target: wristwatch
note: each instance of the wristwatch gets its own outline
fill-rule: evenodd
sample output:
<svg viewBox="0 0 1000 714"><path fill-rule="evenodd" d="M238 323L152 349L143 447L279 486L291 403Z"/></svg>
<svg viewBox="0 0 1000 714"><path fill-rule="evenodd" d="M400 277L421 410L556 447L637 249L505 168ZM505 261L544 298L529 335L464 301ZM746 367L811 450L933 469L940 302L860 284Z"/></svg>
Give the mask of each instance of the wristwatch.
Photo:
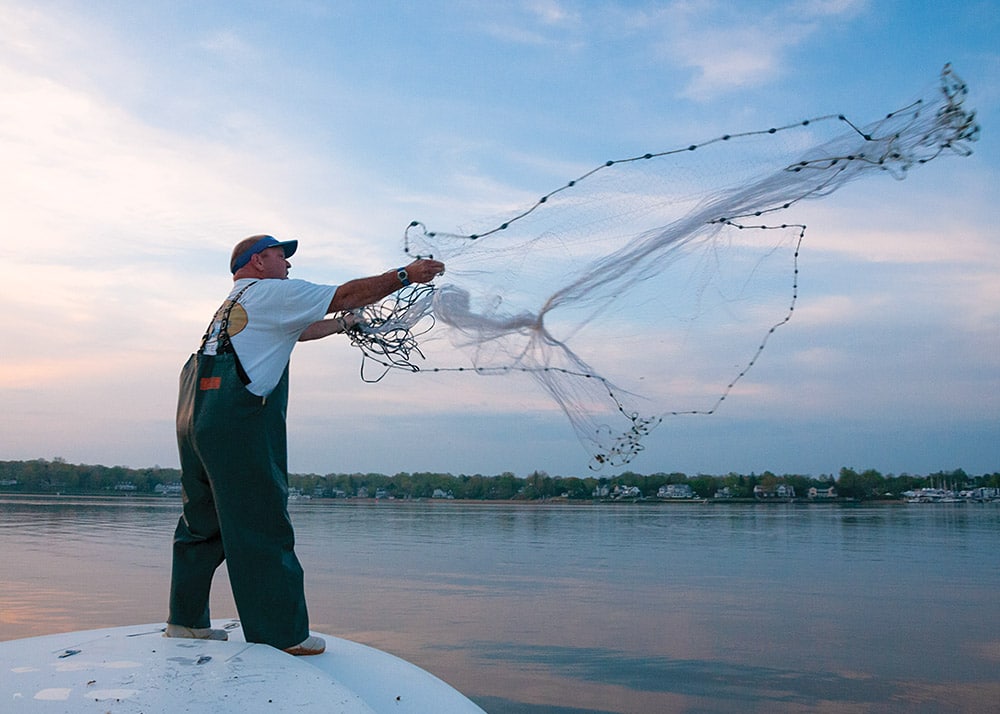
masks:
<svg viewBox="0 0 1000 714"><path fill-rule="evenodd" d="M396 272L397 276L401 283L404 287L408 286L412 283L409 279L407 271L405 267L399 267Z"/></svg>

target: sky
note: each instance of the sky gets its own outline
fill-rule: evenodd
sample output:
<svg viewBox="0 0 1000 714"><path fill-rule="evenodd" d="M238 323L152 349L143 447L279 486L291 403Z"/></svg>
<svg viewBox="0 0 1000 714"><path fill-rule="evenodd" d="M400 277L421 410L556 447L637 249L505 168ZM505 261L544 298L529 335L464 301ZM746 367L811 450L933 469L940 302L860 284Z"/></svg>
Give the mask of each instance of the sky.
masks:
<svg viewBox="0 0 1000 714"><path fill-rule="evenodd" d="M836 474L841 467L918 474L961 468L972 474L1000 471L1000 155L996 128L1000 106L1000 2L915 0L662 0L658 2L281 0L271 2L0 0L0 212L6 237L0 295L0 460L61 458L73 463L177 467L174 427L177 375L230 286L228 257L234 243L257 232L300 241L291 276L331 285L405 264L402 232L413 219L447 227L504 194L534 195L552 188L536 167L590 167L606 160L832 112L875 119L925 93L948 61L968 84L983 132L971 158L945 157L913 172L905 181L881 180L850 186L810 208L798 308L747 378L747 388L710 416L668 421L654 431L641 455L625 468L638 472ZM360 355L344 340L330 339L298 346L293 356L288 465L292 473L397 472L589 476L589 457L561 412L522 382L479 377L429 380L400 372L372 385L359 379ZM489 388L520 397L520 407L491 408Z"/></svg>

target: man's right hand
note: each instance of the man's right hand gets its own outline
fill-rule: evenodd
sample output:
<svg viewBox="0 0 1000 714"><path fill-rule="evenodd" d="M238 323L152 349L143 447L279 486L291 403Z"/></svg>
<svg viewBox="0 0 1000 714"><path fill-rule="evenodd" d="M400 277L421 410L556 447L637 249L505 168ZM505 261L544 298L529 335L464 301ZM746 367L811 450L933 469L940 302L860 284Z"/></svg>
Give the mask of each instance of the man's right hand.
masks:
<svg viewBox="0 0 1000 714"><path fill-rule="evenodd" d="M445 270L445 266L443 262L431 259L417 259L405 267L409 281L415 283L428 283L432 281L437 277L444 274Z"/></svg>

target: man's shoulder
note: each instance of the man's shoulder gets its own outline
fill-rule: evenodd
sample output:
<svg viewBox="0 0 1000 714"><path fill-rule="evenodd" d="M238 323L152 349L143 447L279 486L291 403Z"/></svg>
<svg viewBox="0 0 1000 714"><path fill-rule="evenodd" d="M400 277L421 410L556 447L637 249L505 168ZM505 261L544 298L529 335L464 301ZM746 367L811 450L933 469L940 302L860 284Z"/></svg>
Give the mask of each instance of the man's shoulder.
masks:
<svg viewBox="0 0 1000 714"><path fill-rule="evenodd" d="M248 295L255 293L259 295L266 294L288 294L328 289L335 290L337 286L325 285L295 278L280 279L274 278L245 278L235 281L233 290L238 291L243 288L253 286L252 290L247 291Z"/></svg>
<svg viewBox="0 0 1000 714"><path fill-rule="evenodd" d="M275 291L292 298L299 297L310 299L319 296L324 296L329 295L332 299L332 295L336 290L338 286L316 283L301 279L291 278L281 280L269 280L268 282L279 284L273 287Z"/></svg>
<svg viewBox="0 0 1000 714"><path fill-rule="evenodd" d="M310 309L314 306L326 307L336 291L337 286L314 283L306 280L290 279L262 279L247 290L245 296L240 301L249 307L266 305L284 309Z"/></svg>

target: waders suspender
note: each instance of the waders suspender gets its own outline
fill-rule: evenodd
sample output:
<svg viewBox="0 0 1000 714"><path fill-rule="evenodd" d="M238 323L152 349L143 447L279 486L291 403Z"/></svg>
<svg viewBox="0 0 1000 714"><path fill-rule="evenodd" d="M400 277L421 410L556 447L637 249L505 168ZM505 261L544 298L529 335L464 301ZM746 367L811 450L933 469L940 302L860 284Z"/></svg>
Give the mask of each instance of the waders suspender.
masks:
<svg viewBox="0 0 1000 714"><path fill-rule="evenodd" d="M251 381L242 366L232 344L228 329L231 311L245 292L258 281L253 281L240 290L225 306L225 310L220 321L220 325L217 340L216 354L224 354L229 353L233 354L237 372L244 385L248 385ZM197 353L202 354L216 320L214 316L203 337Z"/></svg>

